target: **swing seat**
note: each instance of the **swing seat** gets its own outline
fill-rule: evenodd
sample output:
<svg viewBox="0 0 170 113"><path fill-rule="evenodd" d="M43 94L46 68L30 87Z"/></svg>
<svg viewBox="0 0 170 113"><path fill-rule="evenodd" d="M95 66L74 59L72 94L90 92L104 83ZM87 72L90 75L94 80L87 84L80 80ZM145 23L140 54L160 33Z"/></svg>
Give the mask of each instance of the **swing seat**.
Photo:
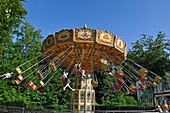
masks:
<svg viewBox="0 0 170 113"><path fill-rule="evenodd" d="M15 84L15 80L11 80L12 84Z"/></svg>
<svg viewBox="0 0 170 113"><path fill-rule="evenodd" d="M22 72L20 68L18 67L17 66L16 70L15 70L17 74L21 74Z"/></svg>
<svg viewBox="0 0 170 113"><path fill-rule="evenodd" d="M133 94L135 93L135 90L131 90L130 93Z"/></svg>
<svg viewBox="0 0 170 113"><path fill-rule="evenodd" d="M25 89L26 88L27 88L29 84L27 83L23 85Z"/></svg>
<svg viewBox="0 0 170 113"><path fill-rule="evenodd" d="M145 83L147 79L147 78L142 76L138 79L142 82Z"/></svg>
<svg viewBox="0 0 170 113"><path fill-rule="evenodd" d="M139 69L138 73L143 76L146 76L148 72L146 69Z"/></svg>
<svg viewBox="0 0 170 113"><path fill-rule="evenodd" d="M135 86L133 87L135 87L134 91L137 91L139 89Z"/></svg>
<svg viewBox="0 0 170 113"><path fill-rule="evenodd" d="M119 90L121 88L119 84L118 83L114 84L114 86L115 90Z"/></svg>
<svg viewBox="0 0 170 113"><path fill-rule="evenodd" d="M98 86L98 82L94 80L90 81L92 82L93 87L97 87Z"/></svg>
<svg viewBox="0 0 170 113"><path fill-rule="evenodd" d="M31 87L35 84L31 81L30 80L29 84Z"/></svg>
<svg viewBox="0 0 170 113"><path fill-rule="evenodd" d="M39 90L43 95L44 91L43 87L38 87L37 90Z"/></svg>
<svg viewBox="0 0 170 113"><path fill-rule="evenodd" d="M157 83L153 82L153 87L155 88L157 85Z"/></svg>
<svg viewBox="0 0 170 113"><path fill-rule="evenodd" d="M43 81L40 81L40 84L43 88L45 85Z"/></svg>
<svg viewBox="0 0 170 113"><path fill-rule="evenodd" d="M132 85L129 86L129 87L131 91L135 89L136 88Z"/></svg>
<svg viewBox="0 0 170 113"><path fill-rule="evenodd" d="M153 79L159 83L162 78L158 76L154 76L156 77Z"/></svg>
<svg viewBox="0 0 170 113"><path fill-rule="evenodd" d="M127 89L126 94L128 95L130 93Z"/></svg>
<svg viewBox="0 0 170 113"><path fill-rule="evenodd" d="M18 78L21 82L23 80L23 76L21 75L19 75Z"/></svg>
<svg viewBox="0 0 170 113"><path fill-rule="evenodd" d="M110 68L107 63L103 63L102 66L102 67L105 71L109 71L110 69Z"/></svg>
<svg viewBox="0 0 170 113"><path fill-rule="evenodd" d="M117 83L122 87L125 83L123 80L118 80Z"/></svg>
<svg viewBox="0 0 170 113"><path fill-rule="evenodd" d="M147 84L149 88L152 84L149 80L147 83Z"/></svg>
<svg viewBox="0 0 170 113"><path fill-rule="evenodd" d="M49 66L50 70L51 68L51 71L56 71L56 67L54 63L55 62L49 64Z"/></svg>
<svg viewBox="0 0 170 113"><path fill-rule="evenodd" d="M42 78L43 76L42 77L42 73L39 69L37 72L37 74L38 78Z"/></svg>
<svg viewBox="0 0 170 113"><path fill-rule="evenodd" d="M15 81L17 85L21 83L21 81L17 80L15 80Z"/></svg>
<svg viewBox="0 0 170 113"><path fill-rule="evenodd" d="M123 77L123 73L122 73L118 71L117 72L116 70L115 75L118 79L121 79Z"/></svg>
<svg viewBox="0 0 170 113"><path fill-rule="evenodd" d="M37 86L35 85L32 86L33 90L37 90Z"/></svg>
<svg viewBox="0 0 170 113"><path fill-rule="evenodd" d="M145 86L143 85L141 89L144 90L145 90Z"/></svg>

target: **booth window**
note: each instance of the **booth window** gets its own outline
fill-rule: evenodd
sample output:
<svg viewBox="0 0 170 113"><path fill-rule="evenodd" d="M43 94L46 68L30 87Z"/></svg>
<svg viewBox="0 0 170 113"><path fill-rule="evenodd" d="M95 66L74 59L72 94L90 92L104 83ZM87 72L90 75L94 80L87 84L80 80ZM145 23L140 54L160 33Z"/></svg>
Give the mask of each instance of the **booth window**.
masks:
<svg viewBox="0 0 170 113"><path fill-rule="evenodd" d="M81 100L84 100L84 91L81 91Z"/></svg>
<svg viewBox="0 0 170 113"><path fill-rule="evenodd" d="M90 100L90 92L88 92L87 95L87 100Z"/></svg>
<svg viewBox="0 0 170 113"><path fill-rule="evenodd" d="M90 105L87 105L87 111L90 111Z"/></svg>
<svg viewBox="0 0 170 113"><path fill-rule="evenodd" d="M84 110L84 105L80 105L80 110Z"/></svg>
<svg viewBox="0 0 170 113"><path fill-rule="evenodd" d="M94 99L94 91L92 94L92 102Z"/></svg>

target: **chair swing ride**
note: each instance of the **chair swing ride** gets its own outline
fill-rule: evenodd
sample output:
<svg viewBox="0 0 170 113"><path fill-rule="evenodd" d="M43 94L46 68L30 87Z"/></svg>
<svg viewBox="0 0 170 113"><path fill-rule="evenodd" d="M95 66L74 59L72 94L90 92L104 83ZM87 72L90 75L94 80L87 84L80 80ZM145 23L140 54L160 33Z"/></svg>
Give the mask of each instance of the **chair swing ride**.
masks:
<svg viewBox="0 0 170 113"><path fill-rule="evenodd" d="M37 86L32 82L35 78L30 80L28 83L24 84L25 89L30 86L35 90L39 90L42 94L44 91L44 89L48 82L55 76L58 71L60 67L65 69L65 73L71 70L70 77L73 72L75 73L75 85L72 87L76 88L71 92L71 101L70 110L88 110L95 111L95 92L93 88L99 85L95 71L108 71L107 77L109 78L108 80L112 86L112 89L116 91L116 95L118 96L120 90L124 91L127 95L130 94L134 94L138 90L145 90L146 87L152 87L150 86L156 87L157 83L160 83L161 77L154 73L148 70L136 63L132 60L125 57L127 56L126 43L119 37L107 31L102 31L93 29L89 29L85 24L84 28L76 29L64 29L60 31L48 36L43 42L42 50L43 54L36 57L22 64L15 68L16 73L11 76L17 75L18 79L10 81L14 84L19 84L32 75L36 73L37 77L42 80L39 80L39 86ZM42 59L27 69L23 71L19 68L30 62L36 59L41 56L44 58ZM44 64L39 66L38 68L27 75L24 75L25 72L29 70L35 66L41 64L39 63L43 61L47 61ZM65 86L65 77L61 76L62 85ZM111 75L112 77L117 82L112 82ZM140 86L136 86L136 82L138 82ZM47 76L51 74L50 78ZM108 94L104 94L105 96Z"/></svg>

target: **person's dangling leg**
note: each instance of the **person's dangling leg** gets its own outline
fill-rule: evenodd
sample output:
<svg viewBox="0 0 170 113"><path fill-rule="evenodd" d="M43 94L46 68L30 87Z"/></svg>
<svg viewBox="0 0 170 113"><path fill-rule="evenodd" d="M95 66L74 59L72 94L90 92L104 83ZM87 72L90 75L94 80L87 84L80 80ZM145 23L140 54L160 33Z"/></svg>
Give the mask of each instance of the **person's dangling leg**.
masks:
<svg viewBox="0 0 170 113"><path fill-rule="evenodd" d="M6 76L6 74L4 74L0 76L1 77Z"/></svg>
<svg viewBox="0 0 170 113"><path fill-rule="evenodd" d="M67 87L73 91L76 89L72 89L69 85L69 83L67 83L67 84L64 88L64 92Z"/></svg>
<svg viewBox="0 0 170 113"><path fill-rule="evenodd" d="M82 75L85 79L86 75L85 72L86 71L82 70Z"/></svg>
<svg viewBox="0 0 170 113"><path fill-rule="evenodd" d="M70 86L69 85L69 84L68 82L64 88L63 88L65 92L66 87Z"/></svg>
<svg viewBox="0 0 170 113"><path fill-rule="evenodd" d="M73 91L76 89L72 89L69 85L67 87Z"/></svg>

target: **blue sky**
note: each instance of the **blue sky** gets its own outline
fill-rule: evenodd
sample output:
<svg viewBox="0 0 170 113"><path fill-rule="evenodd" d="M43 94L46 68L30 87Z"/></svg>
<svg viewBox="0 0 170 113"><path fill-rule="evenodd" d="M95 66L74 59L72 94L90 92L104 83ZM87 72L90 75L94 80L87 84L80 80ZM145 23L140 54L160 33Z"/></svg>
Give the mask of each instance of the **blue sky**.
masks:
<svg viewBox="0 0 170 113"><path fill-rule="evenodd" d="M42 29L42 35L46 38L50 34L52 34L64 28L66 29L81 28L87 23L87 27L92 29L107 30L113 34L123 38L124 41L127 45L128 50L132 47L131 42L134 42L141 38L140 34L144 34L156 36L160 30L161 31L164 32L167 36L168 39L170 39L170 0L28 0L28 2L24 3L24 7L28 10L28 15L26 21L28 22L37 29Z"/></svg>

